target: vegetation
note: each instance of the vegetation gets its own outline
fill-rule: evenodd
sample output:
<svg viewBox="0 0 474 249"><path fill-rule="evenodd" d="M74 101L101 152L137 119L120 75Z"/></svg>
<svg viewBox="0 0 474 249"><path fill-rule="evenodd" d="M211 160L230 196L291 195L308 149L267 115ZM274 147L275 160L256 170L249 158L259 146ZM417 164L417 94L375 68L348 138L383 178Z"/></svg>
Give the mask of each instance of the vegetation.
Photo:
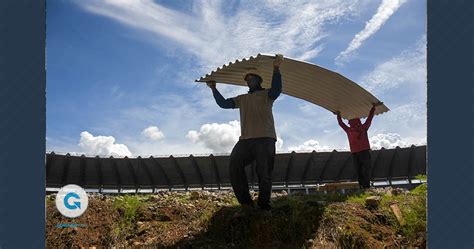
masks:
<svg viewBox="0 0 474 249"><path fill-rule="evenodd" d="M391 247L396 248L404 246L416 246L422 248L426 247L426 183L425 183L408 192L398 189L391 189L383 191L366 191L353 195L349 196L345 202L329 204L325 209L318 238L320 245L332 245L339 248L374 248ZM366 198L370 196L380 196L380 203L376 209L366 206ZM396 206L400 209L403 221L401 223L395 215L392 205Z"/></svg>
<svg viewBox="0 0 474 249"><path fill-rule="evenodd" d="M361 191L350 194L334 193L313 195L277 193L272 198L272 217L263 216L257 211L252 212L249 217L235 217L240 208L232 192L209 192L205 191L185 192L163 192L158 194L126 195L104 195L90 196L90 209L76 223L87 223L90 229L60 230L53 225L64 221L64 217L57 214L52 196L47 197L48 212L47 241L53 247L61 244L102 247L150 245L161 247L182 248L266 248L375 248L426 247L426 184L422 184L410 191L390 188ZM380 202L377 208L366 207L366 198L374 195L380 197ZM399 207L404 221L402 225L397 218L391 206L395 204Z"/></svg>
<svg viewBox="0 0 474 249"><path fill-rule="evenodd" d="M136 222L141 214L141 210L143 203L143 198L138 195L125 195L123 196L119 196L113 200L112 205L119 215L119 218L113 227L114 235L117 237L130 234L133 232Z"/></svg>

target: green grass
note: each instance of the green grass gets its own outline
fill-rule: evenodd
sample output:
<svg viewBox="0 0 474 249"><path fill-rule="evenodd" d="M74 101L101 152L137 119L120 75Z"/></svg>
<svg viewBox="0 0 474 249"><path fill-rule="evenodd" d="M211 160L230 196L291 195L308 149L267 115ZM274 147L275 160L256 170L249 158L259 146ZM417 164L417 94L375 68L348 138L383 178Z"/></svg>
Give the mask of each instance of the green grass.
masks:
<svg viewBox="0 0 474 249"><path fill-rule="evenodd" d="M427 187L425 182L412 190L406 195L395 195L391 196L385 195L382 198L380 208L392 218L390 220L393 226L397 228L401 234L405 236L409 239L415 239L418 233L422 233L426 232L426 201ZM397 220L390 207L392 203L397 203L399 207L403 217L405 221L405 225L400 225Z"/></svg>
<svg viewBox="0 0 474 249"><path fill-rule="evenodd" d="M365 205L365 199L370 196L374 195L374 194L367 192L361 192L361 193L353 195L348 196L347 201L350 202L357 203L363 205Z"/></svg>
<svg viewBox="0 0 474 249"><path fill-rule="evenodd" d="M410 197L406 203L400 207L406 221L405 225L400 228L402 232L405 236L410 237L415 235L420 232L425 232L426 228L426 199L427 189L426 184L422 184L417 187L410 192L411 199Z"/></svg>
<svg viewBox="0 0 474 249"><path fill-rule="evenodd" d="M422 180L427 181L427 175L424 175L420 174L415 177L415 178L419 180Z"/></svg>
<svg viewBox="0 0 474 249"><path fill-rule="evenodd" d="M131 221L135 221L138 216L140 207L143 205L142 201L142 197L141 197L137 195L125 195L121 198L118 198L114 199L113 203L113 207L118 209L122 209L123 211L123 219Z"/></svg>
<svg viewBox="0 0 474 249"><path fill-rule="evenodd" d="M386 217L386 222L384 224L403 236L411 243L417 243L416 241L421 235L426 232L426 199L427 187L425 182L408 193L402 193L398 195L383 193L378 194L365 191L357 194L348 195L345 203L355 203L364 206L366 198L373 195L382 196L378 209L375 211L381 214L379 217ZM324 211L324 217L335 224L346 224L341 226L341 230L336 237L338 245L344 248L356 248L369 246L366 241L372 234L371 223L358 222L361 217L355 216L346 210L339 209L341 207L327 206ZM397 219L390 206L396 203L400 209L405 222L402 226ZM424 177L420 176L421 180Z"/></svg>
<svg viewBox="0 0 474 249"><path fill-rule="evenodd" d="M119 212L119 219L115 224L114 222L115 227L113 228L114 232L117 237L125 237L131 233L132 235L135 224L141 213L141 209L145 198L143 196L135 195L124 195L113 199L112 206Z"/></svg>

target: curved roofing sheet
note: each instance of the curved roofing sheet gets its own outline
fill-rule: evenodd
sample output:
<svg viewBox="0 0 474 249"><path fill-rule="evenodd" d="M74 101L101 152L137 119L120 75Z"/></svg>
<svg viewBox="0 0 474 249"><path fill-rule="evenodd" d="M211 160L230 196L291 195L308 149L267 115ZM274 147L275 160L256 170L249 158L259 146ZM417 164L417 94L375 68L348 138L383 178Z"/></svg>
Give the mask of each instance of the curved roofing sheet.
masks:
<svg viewBox="0 0 474 249"><path fill-rule="evenodd" d="M340 111L342 117L347 119L367 117L369 111L373 103L380 101L369 92L354 82L337 73L310 63L285 57L280 67L280 71L282 75L283 88L282 90L285 94L305 100L320 106L332 112ZM211 80L215 80L216 82L243 86L247 86L242 77L249 68L257 68L260 72L263 79L262 87L270 89L273 70L273 66L274 55L258 54L257 56L231 62L200 78L195 82L205 82ZM376 107L375 115L380 114L390 110L384 105Z"/></svg>

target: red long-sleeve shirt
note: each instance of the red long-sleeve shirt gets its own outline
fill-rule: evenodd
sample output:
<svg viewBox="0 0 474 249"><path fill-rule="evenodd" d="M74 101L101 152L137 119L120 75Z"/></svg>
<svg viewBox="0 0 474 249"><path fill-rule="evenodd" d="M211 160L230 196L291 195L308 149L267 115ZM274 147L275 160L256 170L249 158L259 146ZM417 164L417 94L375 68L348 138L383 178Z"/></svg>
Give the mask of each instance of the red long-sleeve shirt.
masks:
<svg viewBox="0 0 474 249"><path fill-rule="evenodd" d="M364 124L358 125L354 127L353 126L349 127L343 122L340 115L337 115L338 122L341 127L346 133L348 137L350 146L351 153L356 153L361 151L370 149L370 146L367 132L371 124L372 119L374 115L375 107L372 107L368 116Z"/></svg>

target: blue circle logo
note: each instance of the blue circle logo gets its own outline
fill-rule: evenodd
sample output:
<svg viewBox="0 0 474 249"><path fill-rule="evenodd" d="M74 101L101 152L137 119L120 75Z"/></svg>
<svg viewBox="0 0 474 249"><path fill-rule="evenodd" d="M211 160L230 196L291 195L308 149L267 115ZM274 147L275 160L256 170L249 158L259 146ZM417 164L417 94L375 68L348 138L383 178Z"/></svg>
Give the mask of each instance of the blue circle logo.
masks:
<svg viewBox="0 0 474 249"><path fill-rule="evenodd" d="M88 206L88 198L87 194L82 187L74 184L70 184L61 188L58 192L56 196L56 206L59 212L63 215L70 218L74 218L78 217L84 213Z"/></svg>

